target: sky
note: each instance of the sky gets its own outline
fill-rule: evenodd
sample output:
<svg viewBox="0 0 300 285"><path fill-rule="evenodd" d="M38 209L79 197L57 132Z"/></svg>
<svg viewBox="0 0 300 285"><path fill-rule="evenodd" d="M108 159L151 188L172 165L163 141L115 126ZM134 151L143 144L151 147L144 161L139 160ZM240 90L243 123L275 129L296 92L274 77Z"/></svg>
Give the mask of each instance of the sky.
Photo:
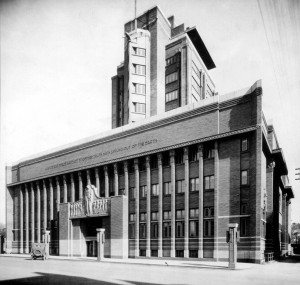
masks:
<svg viewBox="0 0 300 285"><path fill-rule="evenodd" d="M116 67L123 61L124 33L124 23L134 18L134 0L16 0L0 1L1 21L1 92L0 175L0 223L5 223L5 166L28 156L94 135L111 129L111 77L116 74ZM252 85L256 81L262 78L263 94L263 112L268 122L274 125L280 146L283 150L289 171L289 178L296 198L292 202L292 222L300 222L300 180L296 180L295 169L300 167L300 52L300 1L294 0L280 1L268 0L137 0L137 14L141 14L154 6L158 5L166 16L174 15L176 24L185 23L186 28L196 26L216 65L210 73L220 95Z"/></svg>

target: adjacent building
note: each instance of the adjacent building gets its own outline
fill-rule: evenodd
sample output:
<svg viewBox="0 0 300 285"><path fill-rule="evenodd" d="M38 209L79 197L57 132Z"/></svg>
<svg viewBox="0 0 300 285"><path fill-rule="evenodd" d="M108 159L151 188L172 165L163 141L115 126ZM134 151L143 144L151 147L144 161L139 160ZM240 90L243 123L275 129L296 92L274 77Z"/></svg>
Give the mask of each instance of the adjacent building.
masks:
<svg viewBox="0 0 300 285"><path fill-rule="evenodd" d="M188 258L228 260L228 246L226 242L226 232L229 223L239 223L238 260L260 263L264 262L266 254L285 255L289 250L290 202L294 194L288 182L288 169L273 126L267 124L262 111L263 88L260 81L245 89L222 95L217 94L209 72L215 65L196 28L184 28L183 24L176 27L173 17L166 18L157 6L125 25L124 62L118 66L116 76L112 78L112 131L48 152L25 159L7 168L7 188L6 195L7 217L7 250L16 253L28 253L32 242L40 242L43 230L48 229L51 234L50 254L73 256L96 256L97 250L96 228L105 228L105 256L113 258L143 257L160 258Z"/></svg>

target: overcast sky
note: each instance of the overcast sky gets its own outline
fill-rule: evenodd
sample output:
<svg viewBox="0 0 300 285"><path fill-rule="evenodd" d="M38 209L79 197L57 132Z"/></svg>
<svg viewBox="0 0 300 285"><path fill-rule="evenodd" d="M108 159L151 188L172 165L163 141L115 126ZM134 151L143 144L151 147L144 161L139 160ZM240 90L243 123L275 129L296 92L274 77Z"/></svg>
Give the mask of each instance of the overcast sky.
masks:
<svg viewBox="0 0 300 285"><path fill-rule="evenodd" d="M0 176L0 222L4 222L5 178L5 165L30 155L109 130L111 126L111 77L115 75L117 66L123 59L123 24L134 17L134 0L31 0L1 1L1 153ZM295 168L300 166L300 68L300 1L216 0L137 0L137 13L140 14L156 5L160 7L166 16L174 15L176 24L185 23L186 27L196 26L210 53L217 67L211 73L220 94L251 86L257 79L262 79L263 93L263 107L265 116L275 127L280 146L283 150L289 170L290 181L296 197L292 203L292 221L300 223L300 180L295 181Z"/></svg>

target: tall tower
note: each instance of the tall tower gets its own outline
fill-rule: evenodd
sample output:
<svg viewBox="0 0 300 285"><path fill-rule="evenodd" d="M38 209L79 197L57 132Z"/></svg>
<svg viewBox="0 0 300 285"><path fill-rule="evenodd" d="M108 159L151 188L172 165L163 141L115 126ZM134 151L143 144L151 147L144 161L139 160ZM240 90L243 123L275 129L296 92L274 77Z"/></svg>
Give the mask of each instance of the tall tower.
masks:
<svg viewBox="0 0 300 285"><path fill-rule="evenodd" d="M215 65L195 27L186 29L183 24L176 26L174 22L174 16L166 18L158 6L143 13L135 20L130 21L124 25L125 36L124 49L124 61L117 67L117 75L112 78L112 129L156 115L215 95L215 86L208 73Z"/></svg>

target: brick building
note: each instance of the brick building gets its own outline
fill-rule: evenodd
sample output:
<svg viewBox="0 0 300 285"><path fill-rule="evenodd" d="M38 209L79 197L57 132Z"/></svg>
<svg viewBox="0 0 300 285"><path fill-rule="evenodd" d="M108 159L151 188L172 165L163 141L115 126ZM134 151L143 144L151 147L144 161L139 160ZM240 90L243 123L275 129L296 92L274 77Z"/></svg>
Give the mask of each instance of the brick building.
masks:
<svg viewBox="0 0 300 285"><path fill-rule="evenodd" d="M272 252L278 255L286 254L289 248L290 201L294 194L288 182L288 171L282 150L279 146L273 126L267 126L262 110L262 91L261 81L257 81L250 87L224 95L217 95L208 72L214 64L196 29L174 25L174 16L167 19L157 6L138 17L137 29L133 21L125 24L125 61L117 68L117 76L112 78L113 113L111 131L56 150L25 159L7 168L7 250L17 253L29 253L31 242L40 242L42 230L49 229L51 234L50 253L71 256L96 256L96 228L106 228L105 256L113 258L141 257L192 258L208 258L216 260L228 259L228 246L226 242L226 232L229 223L239 223L238 260L262 263L266 252ZM145 104L136 109L136 103Z"/></svg>

